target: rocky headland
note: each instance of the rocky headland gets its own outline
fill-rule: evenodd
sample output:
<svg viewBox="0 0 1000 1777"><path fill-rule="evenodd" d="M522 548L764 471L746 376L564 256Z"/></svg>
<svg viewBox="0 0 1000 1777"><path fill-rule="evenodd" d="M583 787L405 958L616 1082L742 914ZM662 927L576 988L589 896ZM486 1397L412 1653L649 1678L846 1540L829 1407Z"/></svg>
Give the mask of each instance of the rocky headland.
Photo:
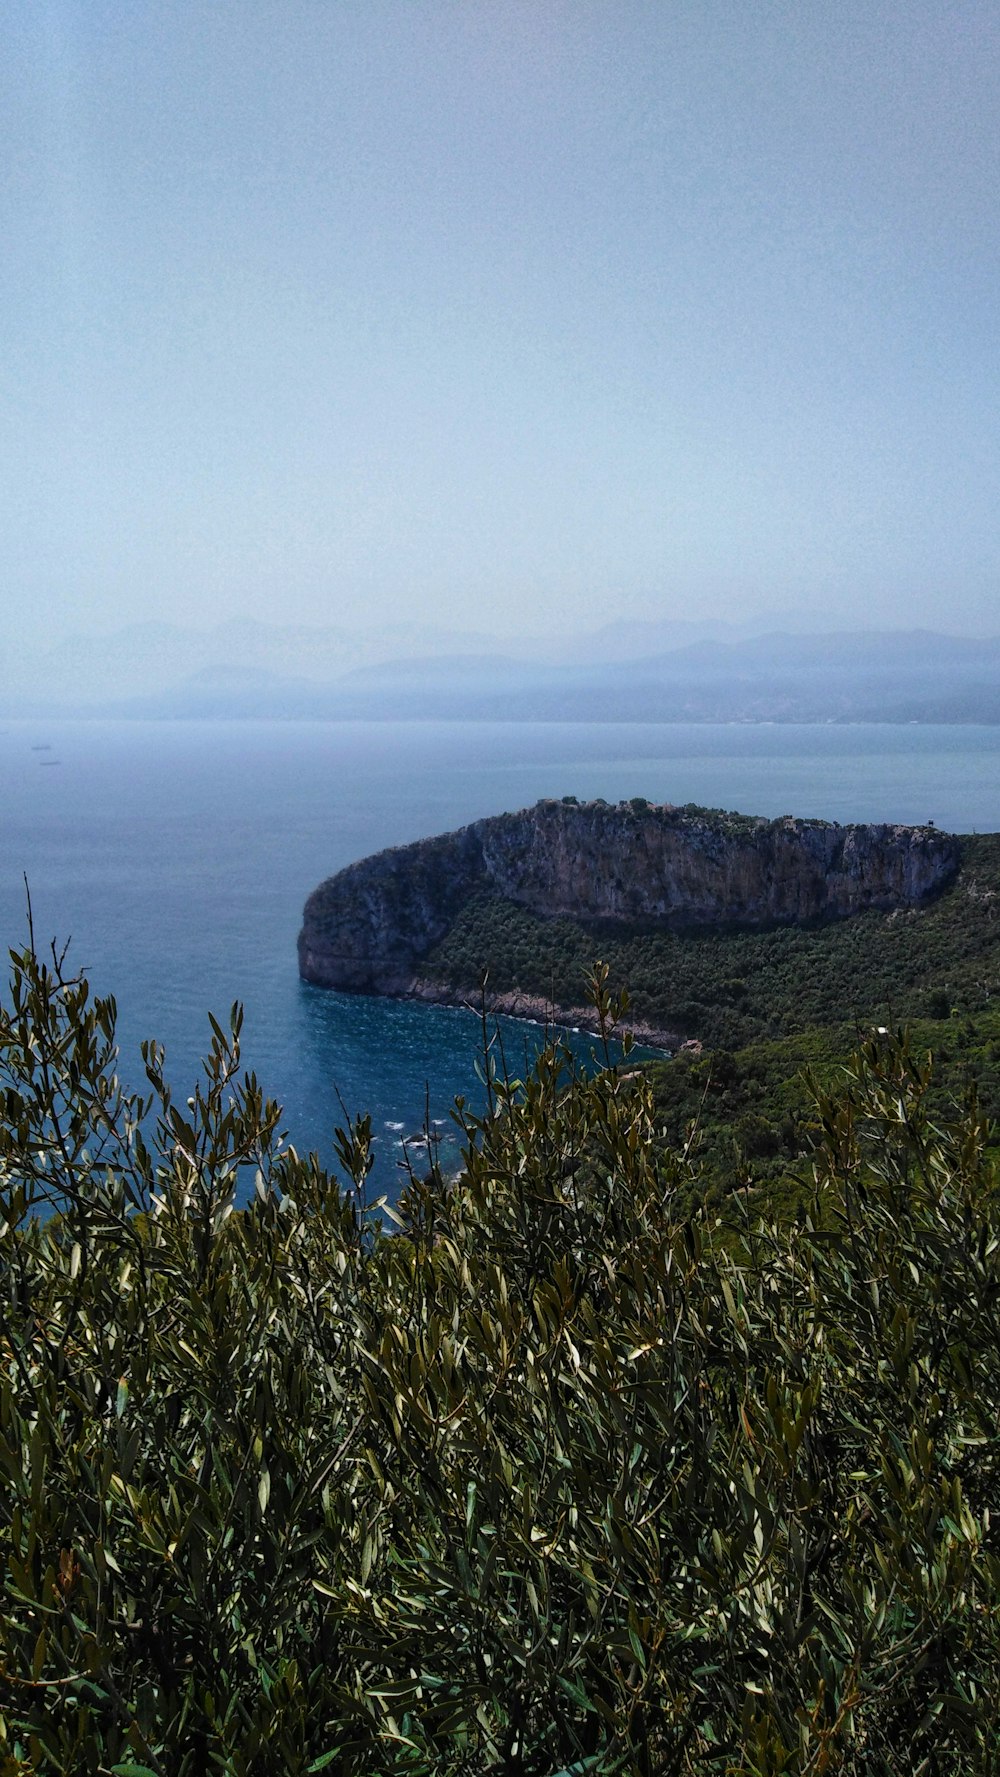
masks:
<svg viewBox="0 0 1000 1777"><path fill-rule="evenodd" d="M566 916L584 925L705 929L713 927L757 928L843 919L869 909L912 909L933 898L953 877L961 860L958 840L932 827L846 825L789 817L773 820L635 800L617 805L546 800L529 809L487 818L449 834L394 848L352 864L314 890L306 903L299 941L299 974L309 982L332 989L459 1003L480 995L477 983L437 982L423 965L471 897L485 891L522 906L543 918ZM551 1006L537 997L507 994L491 1002L497 1009L573 1023L587 1022L584 1008ZM670 1032L639 1029L648 1040L674 1041Z"/></svg>

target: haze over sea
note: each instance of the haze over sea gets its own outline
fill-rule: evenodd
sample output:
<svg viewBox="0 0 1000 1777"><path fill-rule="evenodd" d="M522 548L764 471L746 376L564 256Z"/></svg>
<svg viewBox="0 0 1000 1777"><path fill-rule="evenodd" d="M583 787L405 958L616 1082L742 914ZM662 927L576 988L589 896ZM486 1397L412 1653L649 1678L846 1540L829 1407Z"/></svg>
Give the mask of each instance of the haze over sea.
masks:
<svg viewBox="0 0 1000 1777"><path fill-rule="evenodd" d="M187 1095L209 1038L208 1010L224 1023L234 999L245 1005L243 1060L284 1107L283 1126L296 1146L329 1156L339 1094L350 1113L370 1111L377 1140L376 1185L391 1190L399 1177L400 1141L432 1118L456 1154L448 1113L457 1092L479 1107L483 1091L475 1070L481 1029L473 1013L325 993L298 981L295 945L304 898L318 882L358 857L550 796L689 802L771 816L790 813L841 820L925 822L956 831L1000 829L1000 727L622 725L414 723L178 723L10 722L0 732L0 913L5 944L19 948L27 938L23 876L29 880L38 944L71 940L69 961L118 1002L122 1077L144 1086L138 1043L147 1036L164 1042L174 1089ZM522 1063L529 1027L504 1022L507 1053Z"/></svg>

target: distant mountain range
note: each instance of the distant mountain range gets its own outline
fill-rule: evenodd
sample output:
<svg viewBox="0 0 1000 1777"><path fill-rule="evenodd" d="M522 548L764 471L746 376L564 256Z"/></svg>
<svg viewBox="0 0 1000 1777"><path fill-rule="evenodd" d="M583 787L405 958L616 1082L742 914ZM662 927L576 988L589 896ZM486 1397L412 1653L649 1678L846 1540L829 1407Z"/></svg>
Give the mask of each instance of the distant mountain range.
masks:
<svg viewBox="0 0 1000 1777"><path fill-rule="evenodd" d="M6 713L164 718L433 719L523 721L1000 723L1000 637L971 638L927 631L743 632L721 623L624 623L575 637L529 637L514 645L474 631L461 635L415 626L363 634L306 626L271 626L247 621L200 632L169 625L138 625L105 638L73 637L33 657L8 655L0 688Z"/></svg>

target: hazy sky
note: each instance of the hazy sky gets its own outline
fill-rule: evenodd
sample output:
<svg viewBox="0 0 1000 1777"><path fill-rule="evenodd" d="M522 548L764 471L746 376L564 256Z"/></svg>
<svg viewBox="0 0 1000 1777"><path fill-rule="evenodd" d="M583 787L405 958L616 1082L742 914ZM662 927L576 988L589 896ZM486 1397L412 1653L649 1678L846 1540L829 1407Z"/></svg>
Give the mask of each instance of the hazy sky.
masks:
<svg viewBox="0 0 1000 1777"><path fill-rule="evenodd" d="M0 20L0 338L4 410L0 536L5 631L29 637L158 617L207 623L238 616L389 625L402 614L499 633L645 617L810 609L818 621L1000 631L1000 253L1000 12L992 0L602 0L9 0Z"/></svg>

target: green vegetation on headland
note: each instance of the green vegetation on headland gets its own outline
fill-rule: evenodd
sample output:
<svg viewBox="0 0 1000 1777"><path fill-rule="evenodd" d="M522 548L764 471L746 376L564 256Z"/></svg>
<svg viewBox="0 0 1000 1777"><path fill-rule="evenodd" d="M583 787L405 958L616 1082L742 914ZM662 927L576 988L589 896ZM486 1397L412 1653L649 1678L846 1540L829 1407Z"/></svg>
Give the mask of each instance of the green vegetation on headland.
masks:
<svg viewBox="0 0 1000 1777"><path fill-rule="evenodd" d="M483 894L469 901L422 967L427 977L474 994L486 970L491 991L521 990L566 1007L579 1004L583 978L596 954L608 962L613 980L628 987L633 1017L659 1030L728 1049L836 1023L889 1024L904 1019L983 1011L1000 995L1000 834L963 837L959 875L936 899L921 907L886 912L870 911L817 925L785 924L765 929L725 928L687 930L630 929L615 922L584 926L565 917L547 920L510 901Z"/></svg>
<svg viewBox="0 0 1000 1777"><path fill-rule="evenodd" d="M811 1036L792 1039L829 1079L794 1106L783 1167L799 1197L792 1214L760 1216L745 1190L720 1207L704 1187L698 1141L716 1138L724 1092L739 1119L756 1088L743 1054L667 1068L682 1135L668 1139L649 1078L628 1066L582 1079L554 1049L523 1082L492 1074L486 1115L456 1108L467 1142L462 1176L413 1178L387 1234L364 1213L371 1130L364 1118L337 1136L343 1181L279 1143L279 1110L239 1073L237 1033L215 1026L203 1079L190 1100L173 1099L155 1046L145 1051L150 1098L130 1098L116 1079L113 1005L28 953L17 955L0 1027L0 1772L249 1777L334 1771L338 1777L697 1777L917 1777L986 1777L997 1769L1000 1662L1000 1192L980 1109L949 1104L912 1041L875 1034L846 1063ZM592 983L600 1023L617 1010L600 970ZM960 1047L967 1014L939 1025Z"/></svg>
<svg viewBox="0 0 1000 1777"><path fill-rule="evenodd" d="M564 918L547 921L512 902L481 895L468 903L426 963L427 974L455 988L477 979L474 968L486 969L491 993L521 991L563 1006L579 1005L584 977L596 952L606 960L613 981L628 986L630 1019L696 1046L680 1050L670 1062L646 1064L665 1143L677 1143L696 1122L701 1160L697 1189L722 1206L740 1189L766 1187L771 1208L789 1207L803 1196L789 1172L816 1124L803 1070L831 1082L858 1042L874 1029L909 1026L915 1050L934 1052L937 1098L978 1085L985 1115L1000 1119L1000 834L962 837L960 872L938 897L920 908L863 912L843 920L763 929L630 930L608 923L586 927Z"/></svg>

